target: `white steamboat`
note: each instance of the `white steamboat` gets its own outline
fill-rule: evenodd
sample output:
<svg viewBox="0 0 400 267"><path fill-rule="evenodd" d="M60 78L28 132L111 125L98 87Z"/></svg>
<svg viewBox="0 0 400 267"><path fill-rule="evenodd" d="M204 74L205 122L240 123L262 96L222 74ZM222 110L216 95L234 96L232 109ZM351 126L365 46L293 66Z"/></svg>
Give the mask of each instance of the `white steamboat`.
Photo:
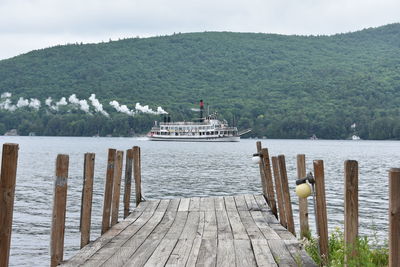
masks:
<svg viewBox="0 0 400 267"><path fill-rule="evenodd" d="M236 142L240 141L240 136L252 130L250 129L246 130L239 133L237 127L229 127L226 120L218 120L216 114L211 114L204 118L202 117L204 105L202 101L200 101L200 118L198 122L171 122L169 118L164 117L164 122L156 123L147 136L148 136L149 140L156 141L175 141L198 142Z"/></svg>

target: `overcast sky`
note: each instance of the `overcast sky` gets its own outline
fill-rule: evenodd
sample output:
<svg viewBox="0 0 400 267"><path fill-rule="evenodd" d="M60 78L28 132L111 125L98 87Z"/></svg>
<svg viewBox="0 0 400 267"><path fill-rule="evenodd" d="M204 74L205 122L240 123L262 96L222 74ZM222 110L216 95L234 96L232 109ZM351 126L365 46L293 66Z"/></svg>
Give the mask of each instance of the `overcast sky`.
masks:
<svg viewBox="0 0 400 267"><path fill-rule="evenodd" d="M360 30L364 28L381 26L389 23L400 22L400 0L104 0L100 1L92 0L0 0L0 59L12 57L33 50L61 44L81 42L86 43L100 42L104 40L141 36L142 37L171 34L177 32L227 31L242 32L253 32L308 35L331 34Z"/></svg>

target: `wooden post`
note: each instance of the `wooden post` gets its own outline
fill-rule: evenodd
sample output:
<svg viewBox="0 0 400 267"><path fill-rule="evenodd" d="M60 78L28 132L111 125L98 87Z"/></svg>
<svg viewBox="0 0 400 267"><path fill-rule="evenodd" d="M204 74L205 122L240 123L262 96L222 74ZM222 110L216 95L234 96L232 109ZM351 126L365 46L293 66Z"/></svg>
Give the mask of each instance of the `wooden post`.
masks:
<svg viewBox="0 0 400 267"><path fill-rule="evenodd" d="M57 266L63 259L64 242L65 224L66 209L67 195L67 183L69 163L69 155L58 155L56 162L56 171L54 187L53 214L52 215L51 239L50 250L51 262L51 266Z"/></svg>
<svg viewBox="0 0 400 267"><path fill-rule="evenodd" d="M268 149L264 147L261 151L262 158L263 164L263 171L265 179L265 183L268 203L272 211L276 218L278 218L275 198L273 181L269 156Z"/></svg>
<svg viewBox="0 0 400 267"><path fill-rule="evenodd" d="M263 171L264 165L262 158L261 159L259 163L260 177L261 181L262 189L263 194L266 199L268 198L267 193L265 180L265 176ZM262 146L261 141L257 141L256 144L257 149L257 153L261 154L261 152Z"/></svg>
<svg viewBox="0 0 400 267"><path fill-rule="evenodd" d="M395 267L400 266L400 213L400 169L396 168L392 168L389 172L389 267Z"/></svg>
<svg viewBox="0 0 400 267"><path fill-rule="evenodd" d="M80 247L82 248L87 245L90 241L90 237L91 215L92 207L93 185L94 173L95 157L95 153L86 153L84 157L83 185L82 195L81 218L80 230L81 232L81 242Z"/></svg>
<svg viewBox="0 0 400 267"><path fill-rule="evenodd" d="M114 149L109 149L108 152L108 157L107 168L105 186L104 201L103 208L102 227L101 234L104 234L110 227L110 214L113 188L114 170L115 166L116 150Z"/></svg>
<svg viewBox="0 0 400 267"><path fill-rule="evenodd" d="M272 164L273 168L275 185L275 189L277 197L278 206L279 218L281 225L287 228L287 222L286 218L285 211L283 196L282 190L281 181L279 170L279 166L278 159L277 157L272 157Z"/></svg>
<svg viewBox="0 0 400 267"><path fill-rule="evenodd" d="M12 226L13 213L14 201L16 178L18 156L18 152L19 146L16 144L7 143L3 145L2 154L1 174L0 179L0 266L8 266L9 262L9 257L11 240Z"/></svg>
<svg viewBox="0 0 400 267"><path fill-rule="evenodd" d="M351 252L350 256L356 256L357 253L356 248L358 233L358 162L353 160L346 160L344 164L345 171L344 173L345 177L344 196L344 237L346 252L351 248ZM345 253L345 264L347 261L348 253Z"/></svg>
<svg viewBox="0 0 400 267"><path fill-rule="evenodd" d="M121 180L122 174L123 160L123 156L124 152L122 151L117 151L116 163L114 171L115 171L114 178L113 186L113 190L111 216L111 226L112 226L118 223L119 208L120 198L120 194Z"/></svg>
<svg viewBox="0 0 400 267"><path fill-rule="evenodd" d="M125 184L124 191L124 218L128 217L130 212L130 206L131 186L132 177L133 163L133 151L134 150L130 149L126 151L126 158L125 175L125 179L124 186Z"/></svg>
<svg viewBox="0 0 400 267"><path fill-rule="evenodd" d="M136 206L138 206L141 201L142 197L141 188L141 171L140 152L140 147L136 146L134 146L133 149L134 169L135 188L136 200Z"/></svg>
<svg viewBox="0 0 400 267"><path fill-rule="evenodd" d="M292 208L291 203L291 199L289 189L287 173L286 169L285 156L283 155L279 155L278 158L280 174L282 191L284 200L287 223L287 229L296 237L294 222Z"/></svg>
<svg viewBox="0 0 400 267"><path fill-rule="evenodd" d="M303 198L299 197L299 209L300 231L300 237L303 238L309 238L310 236L309 224L308 219L309 214L308 213L308 203L307 198ZM305 156L304 154L300 154L298 155L297 156L297 175L298 179L305 178L306 176L306 167Z"/></svg>
<svg viewBox="0 0 400 267"><path fill-rule="evenodd" d="M323 263L326 264L328 263L329 254L328 245L328 228L326 206L325 190L324 173L324 167L323 160L315 160L313 161L315 180L316 208L317 224L316 229L317 227L317 232L319 237L319 241L320 255Z"/></svg>

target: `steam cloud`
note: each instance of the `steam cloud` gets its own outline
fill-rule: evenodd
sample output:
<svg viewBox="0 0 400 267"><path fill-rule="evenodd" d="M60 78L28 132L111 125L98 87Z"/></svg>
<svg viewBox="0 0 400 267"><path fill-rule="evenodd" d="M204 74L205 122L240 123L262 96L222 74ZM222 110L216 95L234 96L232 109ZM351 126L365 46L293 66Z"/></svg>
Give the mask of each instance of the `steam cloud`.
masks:
<svg viewBox="0 0 400 267"><path fill-rule="evenodd" d="M96 97L95 94L91 94L91 97L90 95L89 99L96 112L98 112L108 117L110 115L105 111L103 110L103 106Z"/></svg>
<svg viewBox="0 0 400 267"><path fill-rule="evenodd" d="M59 111L59 106L68 106L72 108L78 109L88 114L92 114L91 112L91 108L88 101L84 99L78 99L76 94L72 94L72 95L68 97L68 102L66 97L62 97L59 101L55 102L51 96L44 100L45 105L51 110L55 111ZM2 102L0 102L0 109L7 110L12 112L18 109L28 107L36 110L37 111L41 108L41 101L35 98L26 99L22 97L20 97L16 104L13 104L11 100L12 94L9 92L5 92L0 95L0 99L2 99ZM140 103L136 103L135 108L131 110L125 104L121 105L118 101L114 100L108 103L118 112L133 116L138 113L159 114L169 114L161 107L157 107L156 112L147 105L142 106ZM97 98L95 94L91 94L89 98L90 103L92 107L92 111L103 115L109 117L109 114L103 108L103 106Z"/></svg>
<svg viewBox="0 0 400 267"><path fill-rule="evenodd" d="M109 103L109 104L114 107L114 109L118 112L124 113L131 116L134 116L135 112L134 111L129 109L126 105L121 105L117 102L119 101L114 100Z"/></svg>
<svg viewBox="0 0 400 267"><path fill-rule="evenodd" d="M80 100L75 96L77 95L73 94L68 99L70 103L74 105L78 108L86 113L89 113L89 110L90 108L88 104L87 100Z"/></svg>

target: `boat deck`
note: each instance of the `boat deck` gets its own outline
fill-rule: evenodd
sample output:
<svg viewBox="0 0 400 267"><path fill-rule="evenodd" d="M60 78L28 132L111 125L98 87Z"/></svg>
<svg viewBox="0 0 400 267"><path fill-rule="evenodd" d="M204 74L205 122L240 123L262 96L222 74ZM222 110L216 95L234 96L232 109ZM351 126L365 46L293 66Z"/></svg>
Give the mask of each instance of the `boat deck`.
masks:
<svg viewBox="0 0 400 267"><path fill-rule="evenodd" d="M63 266L201 266L317 266L301 247L296 238L278 223L262 195L238 195L234 196L154 200L143 202L124 220L117 224L99 238L82 249L72 258L61 265Z"/></svg>

